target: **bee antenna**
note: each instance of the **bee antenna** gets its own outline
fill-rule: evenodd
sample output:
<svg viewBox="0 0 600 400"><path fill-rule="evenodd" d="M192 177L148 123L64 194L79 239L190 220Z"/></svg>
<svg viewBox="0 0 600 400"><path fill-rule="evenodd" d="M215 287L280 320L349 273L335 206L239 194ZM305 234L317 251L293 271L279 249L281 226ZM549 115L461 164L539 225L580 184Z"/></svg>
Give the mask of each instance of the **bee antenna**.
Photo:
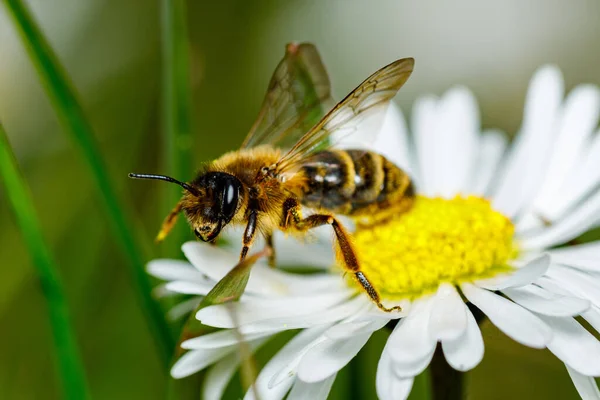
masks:
<svg viewBox="0 0 600 400"><path fill-rule="evenodd" d="M184 182L182 182L171 177L163 175L148 174L144 174L128 173L129 178L138 179L161 180L177 184L182 187L189 192L195 195L199 196L200 194L197 189L190 185Z"/></svg>

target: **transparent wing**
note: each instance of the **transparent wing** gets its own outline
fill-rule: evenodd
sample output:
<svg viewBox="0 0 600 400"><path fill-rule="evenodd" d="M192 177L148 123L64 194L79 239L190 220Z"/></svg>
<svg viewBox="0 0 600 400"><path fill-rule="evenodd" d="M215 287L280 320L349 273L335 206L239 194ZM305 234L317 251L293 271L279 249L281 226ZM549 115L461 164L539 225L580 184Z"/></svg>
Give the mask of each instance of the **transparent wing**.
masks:
<svg viewBox="0 0 600 400"><path fill-rule="evenodd" d="M369 135L374 139L381 126L385 112L390 101L407 80L412 72L414 65L414 58L404 58L396 61L382 68L369 77L336 106L318 123L299 140L276 164L276 170L280 173L291 170L318 151L335 145L342 140L347 141L349 136L358 134Z"/></svg>
<svg viewBox="0 0 600 400"><path fill-rule="evenodd" d="M334 104L331 98L330 82L328 76L316 47L309 43L287 44L285 56L278 65L270 81L267 92L257 119L243 143L241 148L249 148L258 146L262 144L269 144L286 150L293 146L305 133L317 123Z"/></svg>

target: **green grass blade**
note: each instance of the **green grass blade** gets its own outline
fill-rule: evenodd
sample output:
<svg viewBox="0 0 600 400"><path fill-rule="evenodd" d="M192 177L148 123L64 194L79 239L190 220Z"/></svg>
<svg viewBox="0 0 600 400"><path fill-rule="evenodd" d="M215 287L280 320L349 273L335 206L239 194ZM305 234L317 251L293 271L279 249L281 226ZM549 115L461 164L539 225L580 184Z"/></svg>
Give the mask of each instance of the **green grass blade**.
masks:
<svg viewBox="0 0 600 400"><path fill-rule="evenodd" d="M25 242L38 274L49 311L49 316L65 399L85 399L89 397L83 366L78 354L75 336L71 328L67 303L57 269L44 240L35 212L31 196L16 163L2 125L0 123L0 173L6 192Z"/></svg>
<svg viewBox="0 0 600 400"><path fill-rule="evenodd" d="M163 141L166 154L166 174L181 180L189 180L193 171L191 152L192 137L191 132L192 98L190 80L190 68L189 41L187 36L186 11L185 0L162 0L162 55L163 73L162 80L163 92L162 103ZM171 234L168 240L172 244L170 253L175 256L181 255L180 246L185 240L191 239L189 228L183 224L179 224ZM166 204L165 215L179 200L181 192L167 185L165 200Z"/></svg>
<svg viewBox="0 0 600 400"><path fill-rule="evenodd" d="M144 261L138 244L129 230L129 226L107 174L104 164L95 141L93 132L75 95L75 91L55 55L24 4L21 0L6 0L7 8L15 24L46 91L63 126L77 146L84 158L96 183L98 196L104 201L115 236L123 248L129 260L129 270L140 302L146 314L147 321L155 337L165 366L169 364L175 345L175 341L164 318L163 312L151 296L151 287L144 269Z"/></svg>

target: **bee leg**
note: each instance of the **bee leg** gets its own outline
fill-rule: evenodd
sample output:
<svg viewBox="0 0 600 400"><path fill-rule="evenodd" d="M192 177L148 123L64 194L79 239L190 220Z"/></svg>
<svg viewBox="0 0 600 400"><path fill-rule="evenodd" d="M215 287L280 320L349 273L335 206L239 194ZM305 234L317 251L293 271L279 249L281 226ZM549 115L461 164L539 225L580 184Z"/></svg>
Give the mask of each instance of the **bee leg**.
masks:
<svg viewBox="0 0 600 400"><path fill-rule="evenodd" d="M370 282L365 274L360 270L360 266L350 240L350 236L345 229L333 215L323 214L315 214L303 219L300 217L299 206L291 207L291 202L286 201L285 205L288 205L288 209L289 217L286 217L286 221L300 231L304 231L324 225L330 225L333 227L346 272L354 273L354 278L361 286L378 308L386 312L399 311L403 310L400 306L386 307L382 304L379 294L375 288Z"/></svg>
<svg viewBox="0 0 600 400"><path fill-rule="evenodd" d="M172 210L164 220L160 230L155 239L156 243L163 241L164 239L172 229L182 208L181 202L179 202Z"/></svg>
<svg viewBox="0 0 600 400"><path fill-rule="evenodd" d="M243 239L243 245L240 256L240 262L244 260L254 240L256 232L257 222L257 217L258 211L254 209L251 209L248 215L248 221L244 232Z"/></svg>
<svg viewBox="0 0 600 400"><path fill-rule="evenodd" d="M269 267L274 268L276 267L276 259L275 250L273 244L273 237L272 233L270 233L265 236L266 246L269 250L270 248L270 253L268 259L268 263Z"/></svg>

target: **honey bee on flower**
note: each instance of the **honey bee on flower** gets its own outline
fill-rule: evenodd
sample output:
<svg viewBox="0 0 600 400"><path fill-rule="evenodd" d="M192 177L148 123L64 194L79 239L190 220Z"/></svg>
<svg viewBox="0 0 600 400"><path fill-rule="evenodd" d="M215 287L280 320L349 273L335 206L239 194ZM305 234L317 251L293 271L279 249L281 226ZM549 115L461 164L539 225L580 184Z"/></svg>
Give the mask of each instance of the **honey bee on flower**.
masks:
<svg viewBox="0 0 600 400"><path fill-rule="evenodd" d="M325 398L338 372L362 349L374 332L398 320L382 352L377 369L376 392L380 399L405 399L409 394L415 377L437 356L459 371L468 371L478 365L484 356L484 341L473 310L489 319L499 330L520 344L537 349L547 348L563 363L582 399L600 398L593 376L600 376L600 341L575 318L584 318L593 330L600 331L600 244L596 242L560 247L600 222L600 172L600 136L597 131L600 91L592 85L576 87L564 101L561 73L552 66L541 68L533 77L527 97L523 127L510 147L504 134L494 130L481 132L476 101L466 88L453 88L440 98L428 96L417 101L412 112L412 136L398 110L392 104L373 149L404 170L415 182L415 197L410 209L375 225L356 223L351 232L358 262L383 301L402 306L402 313L383 313L351 279L339 279L343 272L330 251L330 234L318 231L319 242L300 245L291 238L278 237L278 266L303 264L323 267L323 273L304 275L270 268L262 260L255 266L243 297L232 305L238 317L234 324L229 306L217 305L201 309L195 316L203 323L223 330L184 341L182 347L189 351L177 361L171 372L174 377L183 377L209 367L203 392L206 398L219 399L239 363L235 330L239 331L254 350L279 332L295 329L301 330L261 370L252 389L245 396L278 399ZM219 248L198 243L186 243L182 248L190 263L160 259L149 264L149 272L168 281L165 290L202 296L227 273L238 257L231 247Z"/></svg>

